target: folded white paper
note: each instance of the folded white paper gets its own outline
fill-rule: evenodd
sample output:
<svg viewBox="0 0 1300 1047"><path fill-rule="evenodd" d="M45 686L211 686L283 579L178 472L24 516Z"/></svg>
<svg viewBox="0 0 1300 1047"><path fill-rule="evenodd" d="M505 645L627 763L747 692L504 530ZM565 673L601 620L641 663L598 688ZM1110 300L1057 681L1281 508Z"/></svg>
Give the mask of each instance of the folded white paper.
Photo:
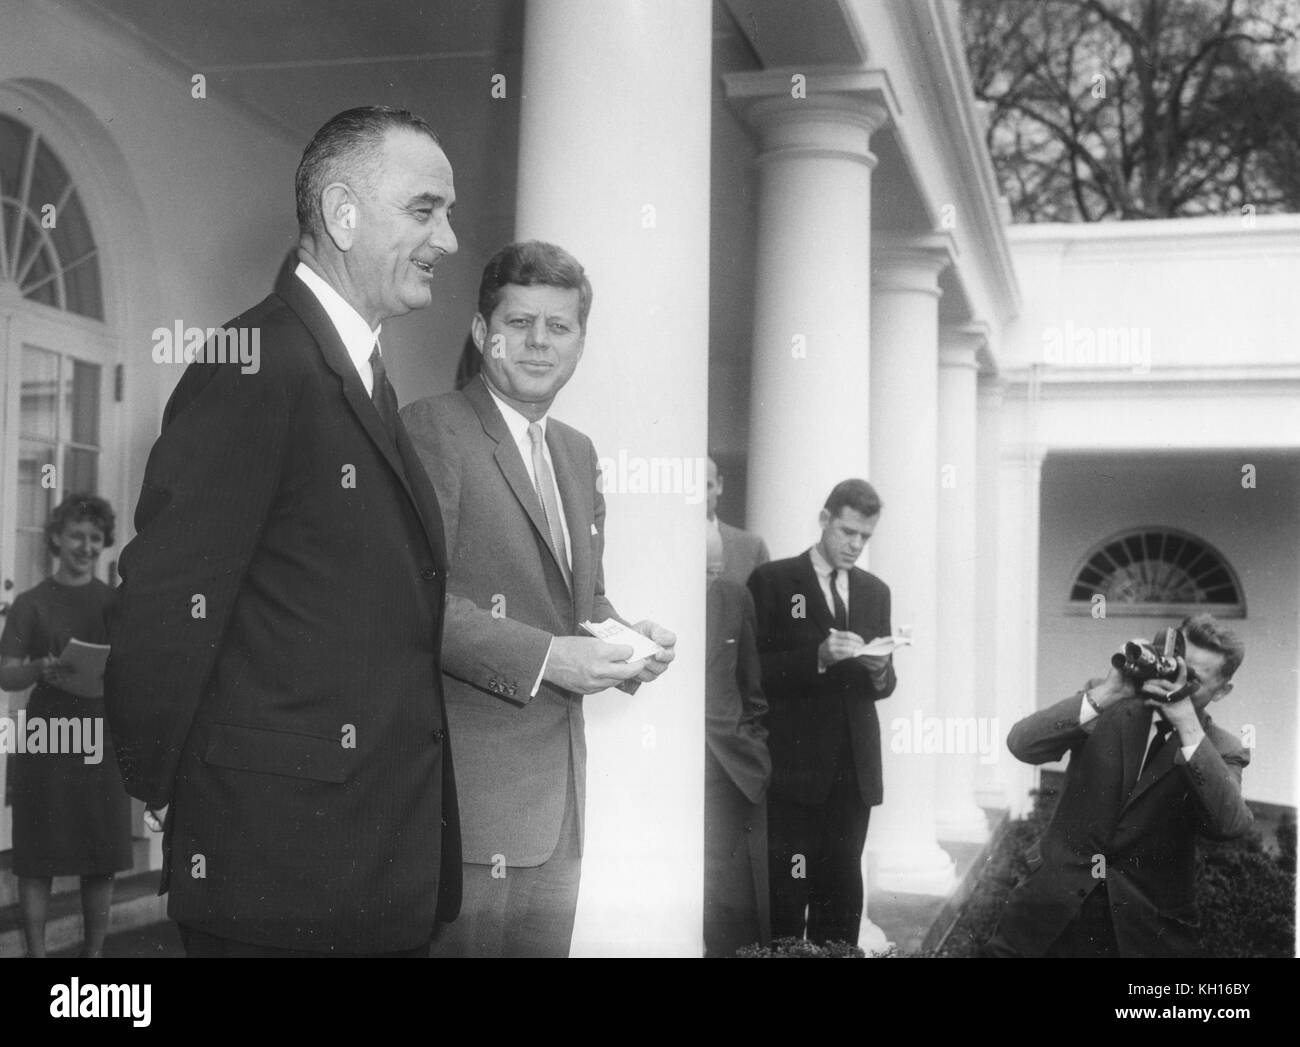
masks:
<svg viewBox="0 0 1300 1047"><path fill-rule="evenodd" d="M865 644L857 651L857 655L880 656L890 654L899 647L912 644L911 636L896 635L892 636L878 637Z"/></svg>
<svg viewBox="0 0 1300 1047"><path fill-rule="evenodd" d="M653 656L661 651L659 646L649 639L615 620L611 619L597 624L589 621L580 623L581 627L597 638L607 643L629 646L634 650L628 661L636 661Z"/></svg>
<svg viewBox="0 0 1300 1047"><path fill-rule="evenodd" d="M74 638L70 640L58 660L72 671L59 685L62 690L84 697L103 697L103 679L107 657L111 648L107 645L85 643Z"/></svg>

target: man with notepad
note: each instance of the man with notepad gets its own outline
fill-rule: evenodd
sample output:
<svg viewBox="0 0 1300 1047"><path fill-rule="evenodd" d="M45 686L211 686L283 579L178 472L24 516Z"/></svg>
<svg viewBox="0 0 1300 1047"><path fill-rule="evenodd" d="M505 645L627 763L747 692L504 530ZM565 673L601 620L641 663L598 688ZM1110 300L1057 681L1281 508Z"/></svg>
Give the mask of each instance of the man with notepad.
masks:
<svg viewBox="0 0 1300 1047"><path fill-rule="evenodd" d="M662 673L674 656L675 635L648 620L630 628L650 645L640 652L610 631L622 623L605 593L602 568L605 510L590 438L548 415L553 400L573 374L582 354L592 291L581 265L562 248L537 241L507 245L490 260L483 273L472 333L483 370L461 390L410 404L400 413L441 504L450 562L448 592L466 600L448 608L443 645L444 685L452 734L457 740L457 781L464 841L464 896L460 918L434 940L436 956L566 956L570 945L581 866L586 763L582 697L613 686L630 690Z"/></svg>
<svg viewBox="0 0 1300 1047"><path fill-rule="evenodd" d="M835 485L820 514L821 537L800 556L759 565L748 581L756 607L763 690L769 700L768 743L773 765L768 811L772 936L856 943L864 900L860 866L871 807L882 802L880 730L874 703L892 694L896 683L891 652L898 642L891 640L889 586L855 565L880 519L881 500L866 480L850 479Z"/></svg>

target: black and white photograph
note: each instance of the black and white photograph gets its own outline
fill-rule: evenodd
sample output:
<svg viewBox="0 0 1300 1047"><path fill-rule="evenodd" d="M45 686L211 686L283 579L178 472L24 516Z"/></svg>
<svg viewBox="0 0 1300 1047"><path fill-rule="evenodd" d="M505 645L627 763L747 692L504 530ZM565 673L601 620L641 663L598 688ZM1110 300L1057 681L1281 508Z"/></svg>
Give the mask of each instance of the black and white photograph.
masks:
<svg viewBox="0 0 1300 1047"><path fill-rule="evenodd" d="M195 958L710 958L981 959L919 976L1003 985L1001 958L1141 959L1094 1002L1109 1019L1250 1020L1249 978L1200 984L1175 963L1295 957L1300 576L1300 6L1274 0L0 0L0 958L109 959L53 986L49 1016L148 1021L148 997L107 992L114 961ZM1080 977L1038 964L1043 985Z"/></svg>

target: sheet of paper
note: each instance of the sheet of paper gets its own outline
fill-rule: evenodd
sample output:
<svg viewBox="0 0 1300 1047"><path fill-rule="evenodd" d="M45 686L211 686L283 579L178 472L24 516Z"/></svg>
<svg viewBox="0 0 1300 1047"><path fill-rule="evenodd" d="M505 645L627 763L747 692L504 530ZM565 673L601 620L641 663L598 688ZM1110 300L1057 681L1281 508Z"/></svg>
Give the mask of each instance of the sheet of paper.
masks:
<svg viewBox="0 0 1300 1047"><path fill-rule="evenodd" d="M899 647L913 644L910 636L896 635L876 638L862 646L857 653L859 655L878 656L890 654Z"/></svg>
<svg viewBox="0 0 1300 1047"><path fill-rule="evenodd" d="M103 697L103 677L110 646L86 643L75 639L71 639L58 660L72 671L59 686L67 692L85 697Z"/></svg>
<svg viewBox="0 0 1300 1047"><path fill-rule="evenodd" d="M589 621L580 623L581 626L595 637L608 643L630 646L634 650L628 661L635 661L655 655L661 650L654 642L615 620L611 619L597 624Z"/></svg>

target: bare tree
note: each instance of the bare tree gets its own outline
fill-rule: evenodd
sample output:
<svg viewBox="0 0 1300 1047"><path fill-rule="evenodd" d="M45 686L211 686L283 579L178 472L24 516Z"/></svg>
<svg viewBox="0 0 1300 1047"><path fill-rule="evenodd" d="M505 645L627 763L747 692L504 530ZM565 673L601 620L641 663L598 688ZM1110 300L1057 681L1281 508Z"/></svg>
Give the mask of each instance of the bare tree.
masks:
<svg viewBox="0 0 1300 1047"><path fill-rule="evenodd" d="M962 0L966 48L976 97L987 106L989 150L1018 222L1157 218L1205 214L1300 210L1300 79L1294 67L1300 6L1285 0Z"/></svg>

